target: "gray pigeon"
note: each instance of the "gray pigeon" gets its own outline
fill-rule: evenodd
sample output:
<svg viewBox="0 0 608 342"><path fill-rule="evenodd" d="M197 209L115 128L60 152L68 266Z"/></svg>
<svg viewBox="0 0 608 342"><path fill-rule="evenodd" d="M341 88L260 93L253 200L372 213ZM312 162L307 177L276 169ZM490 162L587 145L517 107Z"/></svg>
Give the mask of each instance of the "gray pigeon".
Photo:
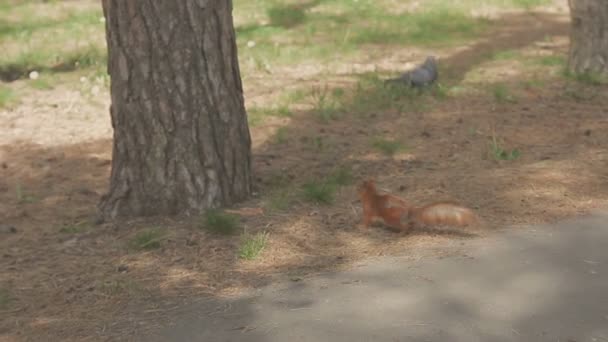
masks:
<svg viewBox="0 0 608 342"><path fill-rule="evenodd" d="M433 56L428 56L424 63L411 70L406 72L397 78L387 80L386 83L402 83L409 86L418 88L430 85L436 81L438 77L438 74L436 62L436 58Z"/></svg>

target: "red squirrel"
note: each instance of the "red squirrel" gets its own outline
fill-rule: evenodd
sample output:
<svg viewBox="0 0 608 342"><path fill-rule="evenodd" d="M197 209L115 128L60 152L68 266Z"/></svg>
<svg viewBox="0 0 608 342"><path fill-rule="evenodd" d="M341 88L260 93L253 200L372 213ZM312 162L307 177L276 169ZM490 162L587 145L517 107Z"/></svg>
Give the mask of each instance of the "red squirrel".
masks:
<svg viewBox="0 0 608 342"><path fill-rule="evenodd" d="M466 226L477 221L476 217L471 209L461 206L453 202L436 202L420 207L413 206L406 201L396 196L389 194L379 194L376 189L374 180L369 179L363 182L359 188L359 195L363 205L363 222L364 228L368 228L372 221L376 218L381 219L385 225L394 230L405 231L416 225L441 225Z"/></svg>

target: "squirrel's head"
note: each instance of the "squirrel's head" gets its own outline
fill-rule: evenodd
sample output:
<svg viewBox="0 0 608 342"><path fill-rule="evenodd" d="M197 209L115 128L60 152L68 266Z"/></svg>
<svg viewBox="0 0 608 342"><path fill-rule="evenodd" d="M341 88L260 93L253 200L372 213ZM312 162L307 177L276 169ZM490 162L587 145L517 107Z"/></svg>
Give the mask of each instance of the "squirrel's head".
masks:
<svg viewBox="0 0 608 342"><path fill-rule="evenodd" d="M359 187L359 193L364 193L370 191L374 191L375 193L375 183L373 179L366 179L368 180L364 180Z"/></svg>

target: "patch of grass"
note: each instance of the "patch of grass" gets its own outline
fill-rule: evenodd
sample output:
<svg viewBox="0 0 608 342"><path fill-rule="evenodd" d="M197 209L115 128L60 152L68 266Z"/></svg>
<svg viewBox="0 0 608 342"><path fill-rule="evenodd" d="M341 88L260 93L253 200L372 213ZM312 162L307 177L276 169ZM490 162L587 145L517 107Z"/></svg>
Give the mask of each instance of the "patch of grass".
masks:
<svg viewBox="0 0 608 342"><path fill-rule="evenodd" d="M452 43L475 36L486 25L484 20L472 18L460 11L441 8L438 7L429 11L396 15L392 15L387 12L379 13L369 18L369 23L367 27L359 27L353 33L349 41L356 44L408 44L425 45L439 43Z"/></svg>
<svg viewBox="0 0 608 342"><path fill-rule="evenodd" d="M507 150L502 147L502 143L498 141L497 137L494 134L489 144L489 150L491 157L495 160L514 160L520 157L521 153L518 149Z"/></svg>
<svg viewBox="0 0 608 342"><path fill-rule="evenodd" d="M397 152L404 149L404 147L402 143L398 141L381 138L377 138L372 141L372 146L376 149L380 151L384 154L388 156L392 156Z"/></svg>
<svg viewBox="0 0 608 342"><path fill-rule="evenodd" d="M73 224L69 224L62 226L59 230L60 233L69 234L75 234L83 232L91 228L91 226L90 222L86 221L81 221Z"/></svg>
<svg viewBox="0 0 608 342"><path fill-rule="evenodd" d="M134 294L143 291L142 287L136 282L130 279L117 279L113 280L107 280L103 282L97 286L100 291L105 294L109 296L115 296L124 293Z"/></svg>
<svg viewBox="0 0 608 342"><path fill-rule="evenodd" d="M100 19L102 15L101 8L78 10L68 10L61 13L56 12L53 4L32 4L31 5L15 6L4 12L0 12L0 38L7 51L0 56L0 79L10 81L26 77L30 71L35 70L42 72L61 72L81 69L100 64L104 65L107 59L104 38L104 27ZM46 6L53 13L52 17L47 15L43 12Z"/></svg>
<svg viewBox="0 0 608 342"><path fill-rule="evenodd" d="M337 90L335 89L330 91L327 85L321 87L313 86L310 96L312 100L313 111L320 121L326 123L339 117L341 109L340 101L338 99L343 93L341 89Z"/></svg>
<svg viewBox="0 0 608 342"><path fill-rule="evenodd" d="M34 89L43 90L49 90L53 89L53 86L47 77L41 77L39 78L34 80L30 80L29 83Z"/></svg>
<svg viewBox="0 0 608 342"><path fill-rule="evenodd" d="M0 310L4 310L8 308L11 301L11 297L8 289L4 288L0 288Z"/></svg>
<svg viewBox="0 0 608 342"><path fill-rule="evenodd" d="M324 181L312 181L304 184L302 188L303 194L304 199L310 202L327 205L333 203L335 191L337 190L336 185L330 182Z"/></svg>
<svg viewBox="0 0 608 342"><path fill-rule="evenodd" d="M254 260L259 256L266 246L268 239L269 234L266 232L261 232L251 236L245 236L242 241L239 250L238 254L241 259L250 260Z"/></svg>
<svg viewBox="0 0 608 342"><path fill-rule="evenodd" d="M518 51L514 50L505 50L497 52L493 55L493 59L498 60L511 60L520 57L521 55Z"/></svg>
<svg viewBox="0 0 608 342"><path fill-rule="evenodd" d="M276 144L283 144L287 142L288 140L288 129L285 127L279 127L276 131L273 137L273 142Z"/></svg>
<svg viewBox="0 0 608 342"><path fill-rule="evenodd" d="M11 88L4 86L0 85L0 108L2 108L7 107L15 102L16 97L14 92Z"/></svg>
<svg viewBox="0 0 608 342"><path fill-rule="evenodd" d="M25 192L21 184L22 183L18 183L17 182L15 191L17 202L20 204L32 203L37 201L37 197L30 195L26 193Z"/></svg>
<svg viewBox="0 0 608 342"><path fill-rule="evenodd" d="M204 215L202 224L202 228L214 233L222 235L231 235L236 233L240 228L239 216L231 214L217 209L209 209Z"/></svg>
<svg viewBox="0 0 608 342"><path fill-rule="evenodd" d="M540 88L544 86L545 84L545 82L537 78L532 78L532 79L524 81L522 83L524 89L529 89Z"/></svg>
<svg viewBox="0 0 608 342"><path fill-rule="evenodd" d="M348 185L352 183L354 179L351 169L347 167L338 167L333 173L329 175L328 180L329 183L334 184L340 186L344 186Z"/></svg>
<svg viewBox="0 0 608 342"><path fill-rule="evenodd" d="M356 114L367 114L379 111L383 111L395 109L399 112L407 112L415 110L422 110L425 105L425 95L428 90L419 91L409 87L398 84L387 84L375 74L364 74L359 76L359 80L353 92L349 98L350 102L344 107L344 111Z"/></svg>
<svg viewBox="0 0 608 342"><path fill-rule="evenodd" d="M129 240L129 247L136 250L149 250L156 249L161 247L161 241L165 238L165 234L161 229L157 228L148 229L137 232L133 238Z"/></svg>
<svg viewBox="0 0 608 342"><path fill-rule="evenodd" d="M290 28L300 24L306 20L306 16L305 9L299 6L291 5L278 5L271 8L267 10L267 15L270 21L270 25L280 27L286 28Z"/></svg>
<svg viewBox="0 0 608 342"><path fill-rule="evenodd" d="M75 50L65 52L40 50L26 51L8 60L4 60L0 56L0 79L10 81L27 77L30 71L35 71L50 73L61 72L65 72L92 67L96 67L100 68L105 66L107 62L107 53L102 49L93 45Z"/></svg>
<svg viewBox="0 0 608 342"><path fill-rule="evenodd" d="M564 57L565 56L555 55L549 55L547 56L543 56L536 59L537 63L544 66L561 66L565 65L566 61Z"/></svg>
<svg viewBox="0 0 608 342"><path fill-rule="evenodd" d="M526 9L530 9L534 7L543 5L547 4L551 1L549 0L511 0L513 4L514 5L518 7Z"/></svg>
<svg viewBox="0 0 608 342"><path fill-rule="evenodd" d="M511 102L515 102L515 98L512 94L509 88L505 84L499 83L500 84L495 84L492 88L492 92L495 100L498 102L502 103Z"/></svg>
<svg viewBox="0 0 608 342"><path fill-rule="evenodd" d="M265 108L255 107L247 110L248 118L248 122L250 126L254 127L262 123L266 118L271 117L291 117L293 114L287 105L284 104L274 108Z"/></svg>
<svg viewBox="0 0 608 342"><path fill-rule="evenodd" d="M293 189L289 185L281 188L276 188L270 191L265 202L267 207L273 210L279 211L286 210L293 202L295 197Z"/></svg>
<svg viewBox="0 0 608 342"><path fill-rule="evenodd" d="M321 180L309 181L302 186L302 192L303 198L307 201L319 204L327 205L333 203L334 199L335 193L340 187L352 183L353 177L349 168L343 167L339 167L331 173Z"/></svg>
<svg viewBox="0 0 608 342"><path fill-rule="evenodd" d="M589 72L581 73L575 73L564 67L563 72L563 76L567 78L583 84L589 85L596 86L604 84L608 84L608 77L603 76L598 73Z"/></svg>

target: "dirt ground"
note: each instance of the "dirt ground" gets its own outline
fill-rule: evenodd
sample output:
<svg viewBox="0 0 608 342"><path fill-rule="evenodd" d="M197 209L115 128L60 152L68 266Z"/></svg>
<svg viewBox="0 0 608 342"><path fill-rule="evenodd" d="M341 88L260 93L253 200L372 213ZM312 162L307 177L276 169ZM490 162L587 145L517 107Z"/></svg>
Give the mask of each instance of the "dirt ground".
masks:
<svg viewBox="0 0 608 342"><path fill-rule="evenodd" d="M371 51L368 57L355 65L343 65L344 75L367 70L396 70L403 63L421 60L428 53L439 54L442 83L468 85L471 90L443 100L433 99L423 110L373 111L323 124L304 110L290 118L273 119L253 128L256 197L240 206L263 209L277 179L283 177L297 184L332 171L337 164L351 167L356 181L339 192L333 206L318 206L299 201L284 211L267 211L262 215L241 217L247 232L269 231L269 244L259 259L248 261L237 259L238 237L217 238L198 228L198 217L153 218L99 225L93 224L99 197L107 190L111 163L111 129L108 111L109 95L103 89L94 104L68 85L26 96L18 107L0 112L0 288L8 289L9 306L0 312L0 341L52 341L123 340L152 329L176 308L206 296L227 296L286 277L296 280L317 271L348 267L351 263L371 256L407 254L414 247L439 246L449 240L465 239L527 224L549 222L608 206L607 163L608 87L572 82L550 68L531 76L517 61L492 59L493 52L514 49L533 55L566 55L568 47L567 14L521 14L503 17L484 38L468 46L440 50ZM358 226L361 210L356 194L356 182L368 177L374 177L380 187L418 203L450 198L476 209L484 225L464 230L424 230L401 236L379 228L363 231ZM318 84L319 73L285 69L282 78L263 74L244 79L247 105L267 101L292 84ZM132 252L126 243L137 231L160 226L167 234L160 249L144 252ZM409 149L390 158L376 152L369 141L378 135L399 138ZM493 135L504 140L504 147L521 150L521 158L499 162L488 156L488 143ZM498 102L487 89L493 81L508 84L515 101ZM271 137L278 127L285 127L288 139L279 145ZM309 142L318 136L328 148L319 153ZM544 81L541 86L526 86L525 81L534 78ZM326 83L341 81L338 74Z"/></svg>

